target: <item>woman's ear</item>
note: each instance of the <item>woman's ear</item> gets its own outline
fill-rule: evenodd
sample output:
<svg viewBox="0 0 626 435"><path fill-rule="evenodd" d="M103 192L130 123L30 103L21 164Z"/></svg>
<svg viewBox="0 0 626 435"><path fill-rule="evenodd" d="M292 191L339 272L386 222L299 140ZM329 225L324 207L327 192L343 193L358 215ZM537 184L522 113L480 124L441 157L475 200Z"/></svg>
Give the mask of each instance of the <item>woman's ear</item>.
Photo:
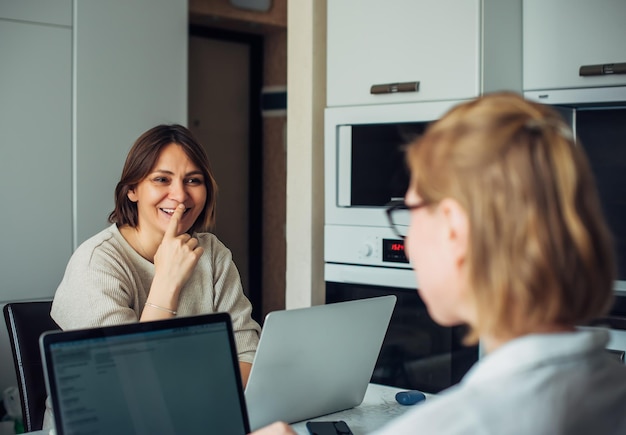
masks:
<svg viewBox="0 0 626 435"><path fill-rule="evenodd" d="M445 236L454 257L458 264L463 263L467 254L469 239L469 222L467 214L464 208L455 199L447 198L440 202L440 209L444 219L445 231Z"/></svg>
<svg viewBox="0 0 626 435"><path fill-rule="evenodd" d="M135 189L129 189L127 195L128 199L132 202L137 202L138 200L137 195L135 191Z"/></svg>

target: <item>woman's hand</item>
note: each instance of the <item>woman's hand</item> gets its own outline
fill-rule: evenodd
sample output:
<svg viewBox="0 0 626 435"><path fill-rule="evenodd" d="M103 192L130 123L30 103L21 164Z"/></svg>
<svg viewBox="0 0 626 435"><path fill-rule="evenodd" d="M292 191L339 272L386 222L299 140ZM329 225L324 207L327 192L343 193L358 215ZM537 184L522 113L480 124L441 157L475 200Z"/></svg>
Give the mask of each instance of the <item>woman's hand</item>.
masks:
<svg viewBox="0 0 626 435"><path fill-rule="evenodd" d="M172 289L179 291L189 278L199 259L203 252L203 248L198 246L198 240L185 233L178 235L178 226L185 208L184 204L180 203L176 208L170 219L169 224L154 258L155 270L155 279L166 280L171 285Z"/></svg>
<svg viewBox="0 0 626 435"><path fill-rule="evenodd" d="M253 432L249 435L297 435L290 427L290 426L283 422L277 422L270 425Z"/></svg>
<svg viewBox="0 0 626 435"><path fill-rule="evenodd" d="M156 305L175 311L177 310L180 291L191 275L200 258L204 251L198 244L198 240L186 233L178 234L178 228L185 206L181 203L176 208L171 218L161 243L154 257L155 273L149 295L149 302ZM149 311L156 316L149 315L151 319L164 318L163 312L159 316L154 310ZM141 320L149 320L142 315Z"/></svg>

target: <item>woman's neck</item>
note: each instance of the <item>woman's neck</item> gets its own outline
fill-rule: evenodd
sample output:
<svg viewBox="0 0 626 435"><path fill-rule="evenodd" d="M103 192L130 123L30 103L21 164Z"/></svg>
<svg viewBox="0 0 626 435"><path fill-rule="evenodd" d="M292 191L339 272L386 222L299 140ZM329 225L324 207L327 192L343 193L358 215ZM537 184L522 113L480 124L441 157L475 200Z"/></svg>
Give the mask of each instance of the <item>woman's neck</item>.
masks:
<svg viewBox="0 0 626 435"><path fill-rule="evenodd" d="M141 233L138 227L131 227L127 225L120 228L120 232L124 238L135 251L144 258L149 261L153 263L154 261L154 256L158 247L154 248L152 243L147 240L143 240Z"/></svg>
<svg viewBox="0 0 626 435"><path fill-rule="evenodd" d="M577 329L572 325L565 325L555 324L553 325L545 325L537 327L532 330L520 335L514 336L506 336L491 334L484 334L480 336L480 340L481 344L487 353L491 353L508 342L526 335L537 334L545 334L560 333L573 332Z"/></svg>

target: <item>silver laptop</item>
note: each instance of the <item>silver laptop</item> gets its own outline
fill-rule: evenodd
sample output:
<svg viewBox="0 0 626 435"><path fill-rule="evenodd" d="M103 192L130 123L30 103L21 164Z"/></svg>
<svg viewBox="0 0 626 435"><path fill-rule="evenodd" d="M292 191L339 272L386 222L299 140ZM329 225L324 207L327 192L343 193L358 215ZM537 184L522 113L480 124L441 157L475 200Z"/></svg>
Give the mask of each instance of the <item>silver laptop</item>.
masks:
<svg viewBox="0 0 626 435"><path fill-rule="evenodd" d="M250 432L230 318L228 314L215 314L80 330L46 333L41 336L40 341L48 391L53 405L57 435L84 433L95 434L201 434L212 433L242 435Z"/></svg>
<svg viewBox="0 0 626 435"><path fill-rule="evenodd" d="M274 312L267 315L245 393L251 429L256 429L278 420L293 423L350 408L359 405L363 399L374 369L396 302L396 296L390 295L380 297Z"/></svg>

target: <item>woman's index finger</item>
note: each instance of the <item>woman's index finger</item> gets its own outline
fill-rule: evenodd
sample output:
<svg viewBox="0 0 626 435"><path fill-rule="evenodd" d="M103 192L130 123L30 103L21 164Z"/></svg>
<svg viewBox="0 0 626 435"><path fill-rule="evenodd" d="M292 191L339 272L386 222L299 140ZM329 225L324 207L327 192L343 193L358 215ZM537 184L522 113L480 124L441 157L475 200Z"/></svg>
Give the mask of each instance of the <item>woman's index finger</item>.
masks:
<svg viewBox="0 0 626 435"><path fill-rule="evenodd" d="M185 209L184 204L180 203L175 209L170 219L170 221L166 231L166 236L175 237L178 235L178 225Z"/></svg>

